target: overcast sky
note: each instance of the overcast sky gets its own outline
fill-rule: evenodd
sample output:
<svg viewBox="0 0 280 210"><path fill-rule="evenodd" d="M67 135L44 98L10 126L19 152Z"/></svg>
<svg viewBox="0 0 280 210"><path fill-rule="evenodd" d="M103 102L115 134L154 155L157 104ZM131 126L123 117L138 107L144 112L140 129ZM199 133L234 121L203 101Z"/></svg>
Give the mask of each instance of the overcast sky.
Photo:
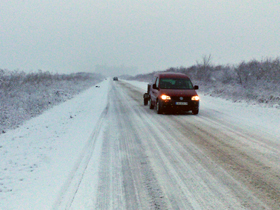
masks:
<svg viewBox="0 0 280 210"><path fill-rule="evenodd" d="M212 55L212 63L217 64L236 64L244 60L248 61L252 59L273 58L280 56L280 0L274 0L139 0L49 0L45 1L37 0L0 0L0 68L12 70L18 69L29 71L41 70L63 73L85 71L94 71L96 65L137 67L137 72L128 72L132 74L152 72L158 70L164 70L170 67L191 66L201 59L203 55Z"/></svg>

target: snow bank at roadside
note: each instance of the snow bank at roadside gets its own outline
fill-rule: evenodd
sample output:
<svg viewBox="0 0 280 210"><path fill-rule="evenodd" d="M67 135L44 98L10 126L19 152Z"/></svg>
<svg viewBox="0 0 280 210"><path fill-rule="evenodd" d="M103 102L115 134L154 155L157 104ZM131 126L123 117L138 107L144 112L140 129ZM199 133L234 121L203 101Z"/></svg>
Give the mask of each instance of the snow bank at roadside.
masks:
<svg viewBox="0 0 280 210"><path fill-rule="evenodd" d="M256 105L264 107L271 107L280 109L280 87L270 86L264 83L254 87L244 87L236 85L230 84L224 84L220 82L214 82L208 83L202 82L198 82L200 88L200 92L201 92L205 95L221 98L234 102L239 103L246 103L250 105Z"/></svg>
<svg viewBox="0 0 280 210"><path fill-rule="evenodd" d="M31 119L18 128L0 135L0 201L0 209L51 209L54 202L61 188L74 166L82 150L94 129L99 118L107 103L107 97L110 86L109 80L105 80L97 85L99 87L93 87L76 96L76 97L52 108L40 115Z"/></svg>

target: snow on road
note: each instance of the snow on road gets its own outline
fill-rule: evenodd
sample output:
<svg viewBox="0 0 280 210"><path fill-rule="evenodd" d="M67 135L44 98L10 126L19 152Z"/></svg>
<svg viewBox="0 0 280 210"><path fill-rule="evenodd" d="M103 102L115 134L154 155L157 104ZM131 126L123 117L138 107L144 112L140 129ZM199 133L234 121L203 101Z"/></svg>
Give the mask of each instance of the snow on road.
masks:
<svg viewBox="0 0 280 210"><path fill-rule="evenodd" d="M278 144L280 140L280 109L274 108L263 107L257 104L255 105L250 105L244 102L234 103L228 100L223 99L204 95L198 89L198 93L201 99L200 104L200 111L205 112L205 111L210 112L212 116L220 119L225 122L230 122L234 124L237 124L241 127L247 128L251 130L257 131L261 130L261 131L273 136L276 137ZM135 81L125 81L139 88L143 93L147 91L147 83L143 82Z"/></svg>
<svg viewBox="0 0 280 210"><path fill-rule="evenodd" d="M243 207L267 207L250 192L252 186L245 177L242 181L244 187L236 180L243 179L239 176L247 173L239 168L230 176L224 170L232 171L236 165L228 160L227 154L207 154L207 149L204 142L195 141L196 136L208 140L208 145L227 152L239 163L238 156L242 158L245 153L249 157L245 161L248 167L254 166L253 162L258 161L273 169L272 172L259 167L259 174L267 178L266 171L279 177L278 158L280 146L280 109L251 106L244 103L234 103L221 99L201 95L201 104L199 116L158 116L151 110L137 102L137 97L146 91L146 83L133 81L125 81L134 85L139 92L135 95L129 96L121 92L122 88L118 86L122 81L114 82L110 79L99 83L99 87L93 87L72 99L47 111L16 129L0 135L0 209L95 209L113 209L115 205L123 208L132 209L136 207L144 209L151 208L163 209L176 206L180 208L191 206L198 209L208 205L229 208L239 209ZM213 140L229 138L228 147ZM188 143L178 140L188 130ZM154 122L155 118L169 120L160 122L161 128ZM252 200L248 204L236 194ZM194 128L204 131L196 134L192 133ZM256 182L261 180L256 176L251 179ZM263 190L273 193L266 186ZM199 201L199 196L204 196L203 201ZM150 140L149 131L154 135ZM192 180L192 185L184 180ZM273 183L274 179L264 181ZM170 128L179 128L177 132ZM124 99L130 102L121 103ZM190 161L186 164L185 159ZM135 101L130 100L135 97Z"/></svg>

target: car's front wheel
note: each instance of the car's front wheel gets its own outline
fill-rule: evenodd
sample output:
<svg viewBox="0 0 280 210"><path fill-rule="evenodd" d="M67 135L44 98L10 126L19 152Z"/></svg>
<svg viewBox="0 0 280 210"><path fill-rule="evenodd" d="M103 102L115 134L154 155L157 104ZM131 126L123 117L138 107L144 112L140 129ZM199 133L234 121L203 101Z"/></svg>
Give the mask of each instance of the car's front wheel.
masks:
<svg viewBox="0 0 280 210"><path fill-rule="evenodd" d="M152 103L152 99L150 97L149 103L149 107L150 109L154 109L154 105Z"/></svg>
<svg viewBox="0 0 280 210"><path fill-rule="evenodd" d="M195 115L197 115L199 113L199 109L195 110L192 110L192 114Z"/></svg>
<svg viewBox="0 0 280 210"><path fill-rule="evenodd" d="M160 102L160 100L158 100L156 104L157 112L157 114L162 114L162 106Z"/></svg>

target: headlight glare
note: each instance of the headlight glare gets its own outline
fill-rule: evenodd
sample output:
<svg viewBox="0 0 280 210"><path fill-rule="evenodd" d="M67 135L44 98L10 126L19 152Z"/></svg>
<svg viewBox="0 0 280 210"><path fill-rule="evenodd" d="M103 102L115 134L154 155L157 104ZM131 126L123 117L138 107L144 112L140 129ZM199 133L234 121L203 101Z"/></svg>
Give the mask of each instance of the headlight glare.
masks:
<svg viewBox="0 0 280 210"><path fill-rule="evenodd" d="M160 99L161 98L163 100L171 100L171 97L166 95L161 95Z"/></svg>
<svg viewBox="0 0 280 210"><path fill-rule="evenodd" d="M190 99L193 101L199 101L200 99L198 95L194 96Z"/></svg>

